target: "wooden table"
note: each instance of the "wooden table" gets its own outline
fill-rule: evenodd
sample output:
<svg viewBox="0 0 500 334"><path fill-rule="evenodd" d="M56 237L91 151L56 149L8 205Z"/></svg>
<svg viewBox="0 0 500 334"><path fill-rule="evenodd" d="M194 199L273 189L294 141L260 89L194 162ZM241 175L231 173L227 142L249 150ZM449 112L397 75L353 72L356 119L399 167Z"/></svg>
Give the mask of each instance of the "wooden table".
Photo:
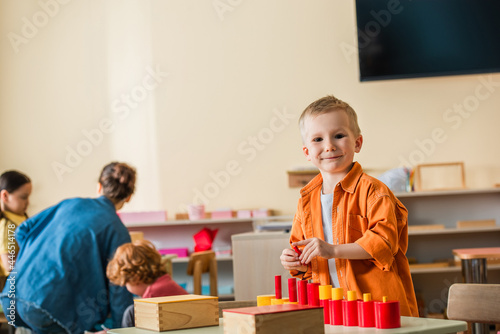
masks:
<svg viewBox="0 0 500 334"><path fill-rule="evenodd" d="M483 284L487 283L487 260L492 259L500 259L500 247L490 247L488 248L477 248L455 249L453 250L453 254L458 257L461 261L462 274L464 283L479 283ZM472 327L472 333L477 334L489 333L489 326L485 324L474 323Z"/></svg>
<svg viewBox="0 0 500 334"><path fill-rule="evenodd" d="M340 326L325 325L325 334L346 333L362 333L367 334L374 333L380 334L413 333L436 334L464 331L467 329L467 323L463 321L423 318L401 317L401 328L389 329L382 329ZM221 317L219 326L204 327L198 328L177 330L164 332L170 334L223 334L223 320ZM107 332L110 334L151 334L159 332L134 328L123 328L121 329L112 329Z"/></svg>

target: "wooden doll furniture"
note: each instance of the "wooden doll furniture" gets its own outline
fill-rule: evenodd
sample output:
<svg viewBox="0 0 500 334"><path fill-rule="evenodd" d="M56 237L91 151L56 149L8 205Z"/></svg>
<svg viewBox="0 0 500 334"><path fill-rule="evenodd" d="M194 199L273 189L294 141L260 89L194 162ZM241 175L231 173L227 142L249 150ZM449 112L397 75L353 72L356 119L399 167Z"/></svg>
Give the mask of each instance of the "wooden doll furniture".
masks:
<svg viewBox="0 0 500 334"><path fill-rule="evenodd" d="M210 292L210 296L218 296L217 279L217 263L214 251L203 251L199 252L196 252L190 255L187 270L187 274L193 276L194 295L202 295L202 274L209 272Z"/></svg>

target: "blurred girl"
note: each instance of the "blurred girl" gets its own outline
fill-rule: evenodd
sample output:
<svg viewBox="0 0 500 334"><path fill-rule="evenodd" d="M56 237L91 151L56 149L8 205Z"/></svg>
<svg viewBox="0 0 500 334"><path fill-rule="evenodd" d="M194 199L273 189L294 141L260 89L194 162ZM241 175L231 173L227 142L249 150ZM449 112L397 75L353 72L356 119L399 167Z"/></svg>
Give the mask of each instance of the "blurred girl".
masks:
<svg viewBox="0 0 500 334"><path fill-rule="evenodd" d="M15 230L27 217L26 211L29 204L29 199L32 189L31 181L28 176L17 171L11 170L3 173L0 177L0 269L0 276L2 276L0 283L2 289L5 282L5 278L14 266L16 256L18 252L18 247L15 236Z"/></svg>

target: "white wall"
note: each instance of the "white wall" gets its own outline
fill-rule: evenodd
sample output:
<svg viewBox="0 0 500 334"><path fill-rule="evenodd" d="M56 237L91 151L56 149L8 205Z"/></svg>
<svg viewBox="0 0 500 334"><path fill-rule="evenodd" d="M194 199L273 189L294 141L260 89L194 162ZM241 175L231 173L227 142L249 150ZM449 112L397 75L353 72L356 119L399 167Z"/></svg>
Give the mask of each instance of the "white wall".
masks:
<svg viewBox="0 0 500 334"><path fill-rule="evenodd" d="M286 169L308 164L302 155L297 120L302 110L312 101L327 94L334 94L348 102L357 110L364 138L364 146L357 158L363 166L376 172L398 166L402 163L465 161L468 187L488 187L500 182L499 130L500 74L476 75L359 83L356 55L351 52L356 44L354 1L340 0L251 0L138 0L134 1L62 0L19 1L5 0L0 3L0 96L1 170L16 168L30 175L35 183L30 212L34 213L68 196L93 196L98 175L103 165L112 160L124 160L138 168L138 192L126 210L168 209L170 217L202 193L210 210L220 207L244 208L268 207L285 214L294 213L299 189L288 189ZM453 111L455 104L471 109L462 116ZM73 150L87 155L66 161ZM433 131L440 131L439 144L431 139ZM28 21L40 25L30 31ZM488 80L495 82L491 87L483 84ZM64 168L55 173L54 164Z"/></svg>

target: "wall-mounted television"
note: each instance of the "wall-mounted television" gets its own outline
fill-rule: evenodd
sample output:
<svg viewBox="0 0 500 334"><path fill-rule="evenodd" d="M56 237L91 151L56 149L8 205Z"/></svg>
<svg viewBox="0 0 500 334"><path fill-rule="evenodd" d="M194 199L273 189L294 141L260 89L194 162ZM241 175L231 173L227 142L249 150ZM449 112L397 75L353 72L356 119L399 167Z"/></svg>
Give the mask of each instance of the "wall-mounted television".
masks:
<svg viewBox="0 0 500 334"><path fill-rule="evenodd" d="M360 81L380 80L440 76L500 72L500 0L356 0L356 10L358 41Z"/></svg>

